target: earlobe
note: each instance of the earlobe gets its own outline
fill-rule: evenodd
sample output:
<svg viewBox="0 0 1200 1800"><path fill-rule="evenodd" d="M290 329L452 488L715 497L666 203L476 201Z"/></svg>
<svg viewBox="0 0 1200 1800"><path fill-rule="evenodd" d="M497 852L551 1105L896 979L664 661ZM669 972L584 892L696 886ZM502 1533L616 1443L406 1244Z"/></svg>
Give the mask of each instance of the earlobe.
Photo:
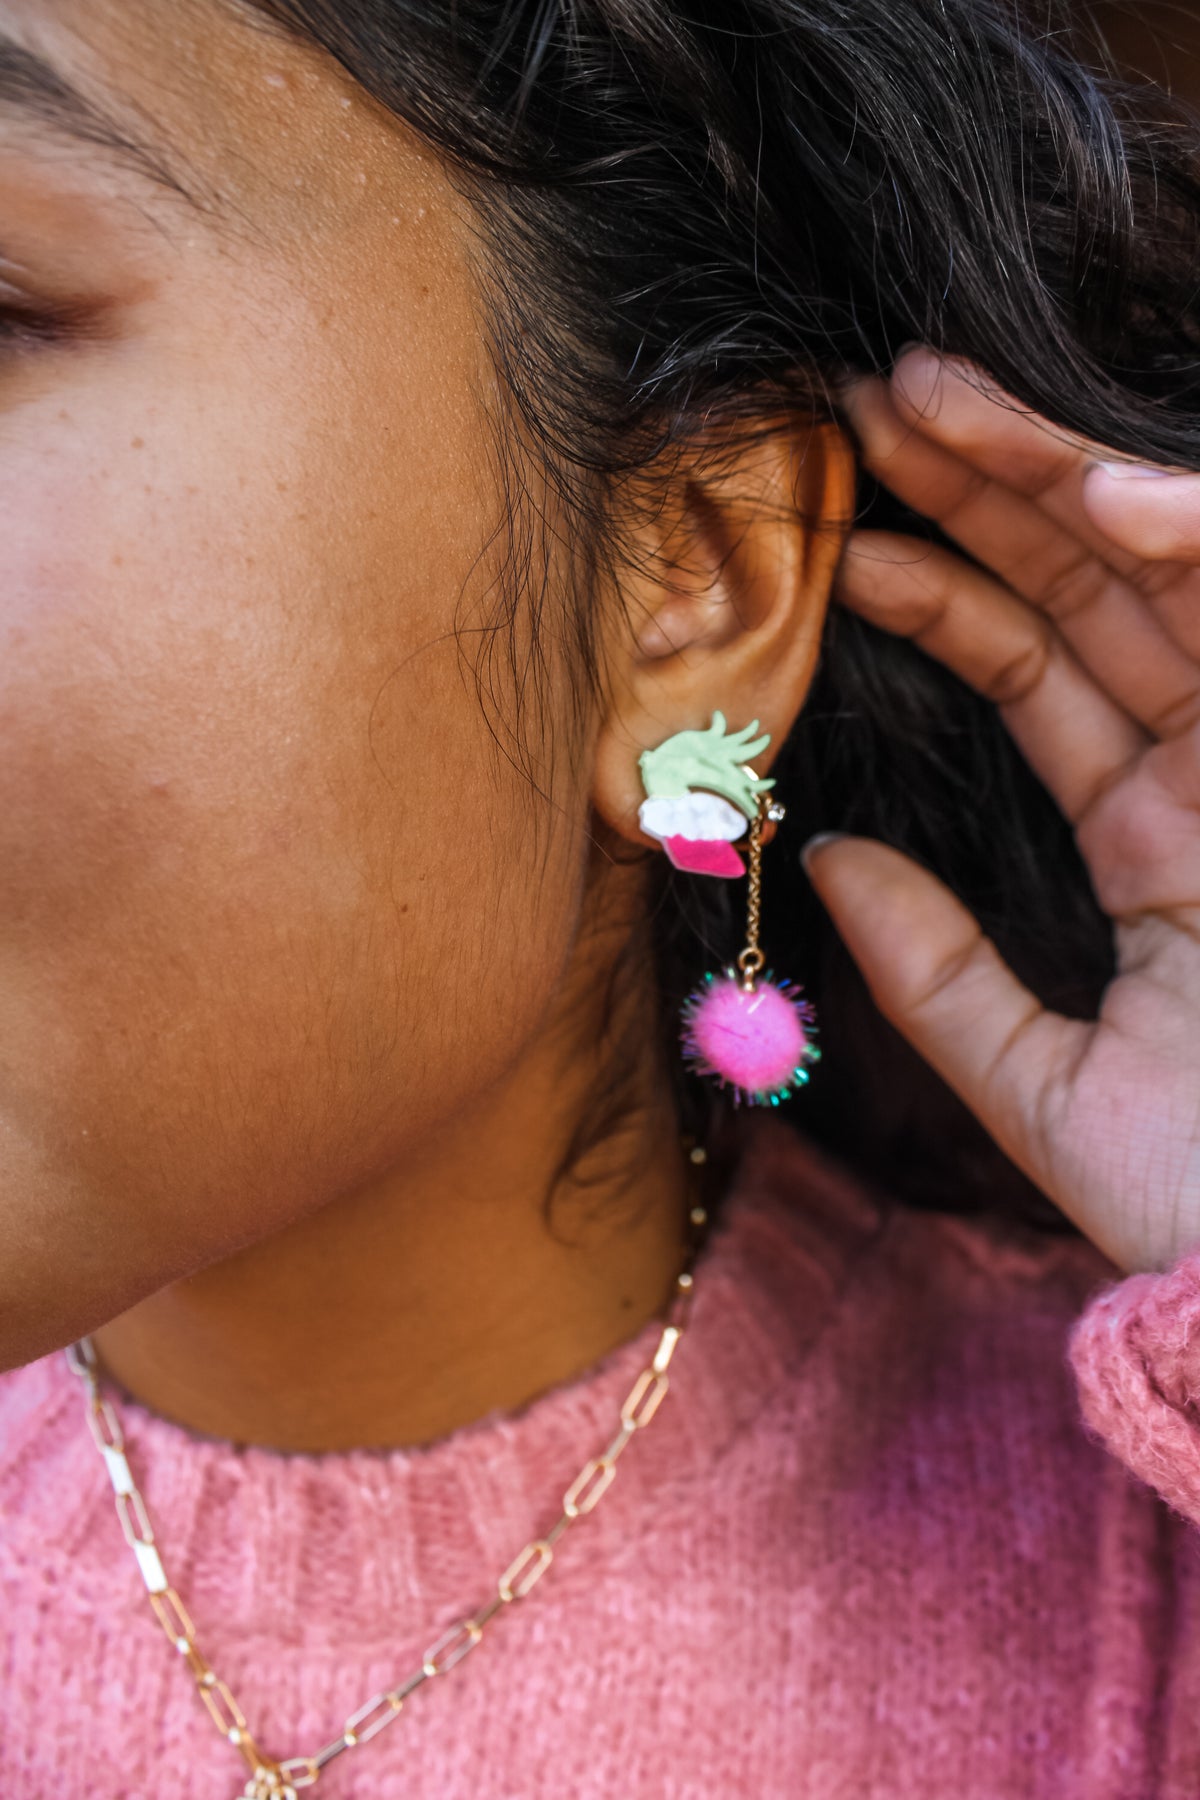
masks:
<svg viewBox="0 0 1200 1800"><path fill-rule="evenodd" d="M620 601L607 661L609 704L596 741L593 799L599 817L631 842L656 843L639 827L638 809L644 797L638 758L682 731L706 731L715 713L723 713L735 731L755 719L772 744L755 765L761 774L790 730L812 679L835 571L853 514L855 471L849 444L835 424L780 429L679 471Z"/></svg>

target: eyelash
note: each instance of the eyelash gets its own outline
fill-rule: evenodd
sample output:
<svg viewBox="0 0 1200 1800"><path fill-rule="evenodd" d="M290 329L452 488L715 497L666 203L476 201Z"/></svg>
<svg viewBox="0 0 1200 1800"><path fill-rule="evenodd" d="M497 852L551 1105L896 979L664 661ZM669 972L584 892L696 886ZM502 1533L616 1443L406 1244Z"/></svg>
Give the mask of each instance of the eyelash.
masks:
<svg viewBox="0 0 1200 1800"><path fill-rule="evenodd" d="M59 341L67 335L66 323L62 318L46 313L37 313L0 304L0 342L13 345L42 344Z"/></svg>
<svg viewBox="0 0 1200 1800"><path fill-rule="evenodd" d="M58 323L43 317L38 317L38 313L26 313L15 306L0 306L0 338L45 338L58 336Z"/></svg>

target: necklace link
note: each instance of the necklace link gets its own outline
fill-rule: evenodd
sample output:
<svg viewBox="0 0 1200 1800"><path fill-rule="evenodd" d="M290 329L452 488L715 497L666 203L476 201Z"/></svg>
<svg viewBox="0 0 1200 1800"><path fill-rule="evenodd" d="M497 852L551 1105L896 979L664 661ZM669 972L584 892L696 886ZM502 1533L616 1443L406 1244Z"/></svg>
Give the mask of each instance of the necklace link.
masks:
<svg viewBox="0 0 1200 1800"><path fill-rule="evenodd" d="M627 1445L653 1420L669 1390L668 1368L689 1323L694 1291L692 1268L702 1246L709 1215L699 1204L689 1211L689 1240L683 1265L675 1279L653 1359L639 1375L619 1411L619 1429L604 1450L585 1464L563 1495L561 1515L551 1527L525 1545L499 1577L492 1597L471 1616L452 1623L423 1654L420 1665L396 1687L377 1693L346 1718L340 1734L313 1757L297 1756L278 1763L261 1753L236 1697L200 1651L190 1614L166 1574L144 1499L132 1476L121 1422L110 1400L99 1392L99 1361L91 1338L82 1337L63 1351L69 1367L84 1388L87 1424L108 1473L123 1534L135 1556L153 1612L164 1634L190 1668L200 1699L217 1729L241 1754L252 1770L240 1800L296 1800L299 1791L312 1786L335 1758L372 1740L399 1716L410 1696L433 1679L449 1674L478 1646L491 1619L528 1596L554 1560L555 1546L571 1524L592 1512L610 1488ZM707 1161L704 1149L684 1139L692 1165Z"/></svg>

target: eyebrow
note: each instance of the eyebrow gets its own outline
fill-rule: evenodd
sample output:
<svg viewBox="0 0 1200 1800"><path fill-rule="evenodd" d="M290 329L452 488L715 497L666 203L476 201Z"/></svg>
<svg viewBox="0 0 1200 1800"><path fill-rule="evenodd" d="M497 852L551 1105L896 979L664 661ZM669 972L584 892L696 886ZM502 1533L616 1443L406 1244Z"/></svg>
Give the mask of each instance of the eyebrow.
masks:
<svg viewBox="0 0 1200 1800"><path fill-rule="evenodd" d="M42 56L0 31L0 115L19 118L55 136L106 151L110 158L193 205L201 204L163 149L149 144L84 93Z"/></svg>

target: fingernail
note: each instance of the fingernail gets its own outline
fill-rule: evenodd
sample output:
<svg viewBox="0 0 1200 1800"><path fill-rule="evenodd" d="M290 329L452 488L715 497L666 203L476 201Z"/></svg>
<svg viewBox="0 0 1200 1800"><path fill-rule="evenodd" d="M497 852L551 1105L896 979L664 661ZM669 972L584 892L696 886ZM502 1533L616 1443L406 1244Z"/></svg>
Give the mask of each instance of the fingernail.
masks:
<svg viewBox="0 0 1200 1800"><path fill-rule="evenodd" d="M942 405L946 362L942 353L927 344L912 342L902 346L895 359L889 379L893 389L912 405L919 406L923 418L936 417ZM911 351L923 352L927 360L918 371L901 370L900 365L904 357ZM915 373L921 375L924 389L918 381L918 392L913 396L906 384L906 379Z"/></svg>
<svg viewBox="0 0 1200 1800"><path fill-rule="evenodd" d="M1115 480L1161 478L1168 478L1173 472L1156 466L1126 462L1102 462L1093 465Z"/></svg>
<svg viewBox="0 0 1200 1800"><path fill-rule="evenodd" d="M810 858L813 852L825 845L845 837L850 834L838 831L827 831L813 835L802 847L800 853L802 863L807 873L810 867Z"/></svg>

